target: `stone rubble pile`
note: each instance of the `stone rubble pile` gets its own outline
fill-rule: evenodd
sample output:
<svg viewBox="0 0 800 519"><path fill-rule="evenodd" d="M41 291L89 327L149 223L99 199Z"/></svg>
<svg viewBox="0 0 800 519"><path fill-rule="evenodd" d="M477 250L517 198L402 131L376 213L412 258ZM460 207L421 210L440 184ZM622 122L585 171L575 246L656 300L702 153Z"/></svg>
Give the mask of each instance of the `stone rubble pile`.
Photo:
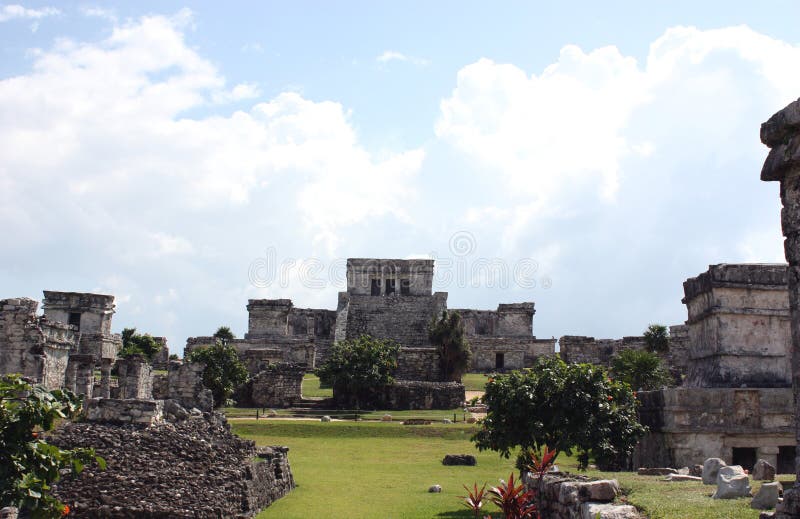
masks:
<svg viewBox="0 0 800 519"><path fill-rule="evenodd" d="M89 466L77 477L66 476L53 488L53 494L70 506L74 517L201 518L249 518L293 489L294 483L285 447L265 447L257 449L252 441L241 439L230 432L230 427L220 414L194 412L185 420L176 423L164 422L149 425L116 425L97 423L70 423L50 434L49 441L63 448L92 447L107 463L107 471L100 470L96 465Z"/></svg>

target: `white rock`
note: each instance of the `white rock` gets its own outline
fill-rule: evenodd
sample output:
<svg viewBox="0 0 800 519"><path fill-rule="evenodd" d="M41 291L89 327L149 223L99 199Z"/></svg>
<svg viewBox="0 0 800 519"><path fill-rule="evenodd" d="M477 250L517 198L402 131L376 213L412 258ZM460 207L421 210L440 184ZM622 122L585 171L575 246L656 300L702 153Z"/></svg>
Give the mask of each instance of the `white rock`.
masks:
<svg viewBox="0 0 800 519"><path fill-rule="evenodd" d="M321 417L321 422L331 422L331 417L327 415L325 415Z"/></svg>
<svg viewBox="0 0 800 519"><path fill-rule="evenodd" d="M742 497L749 497L751 489L749 481L749 477L738 464L733 466L726 466L719 469L717 481L717 491L711 496L715 499L726 499Z"/></svg>
<svg viewBox="0 0 800 519"><path fill-rule="evenodd" d="M751 508L756 509L766 510L774 508L778 502L779 494L782 489L780 482L772 482L770 483L764 483L751 501Z"/></svg>
<svg viewBox="0 0 800 519"><path fill-rule="evenodd" d="M441 493L442 489L442 487L441 486L437 484L437 485L430 486L428 490L429 493Z"/></svg>
<svg viewBox="0 0 800 519"><path fill-rule="evenodd" d="M628 505L616 505L608 503L600 503L586 502L581 505L580 510L580 519L637 519L641 517L634 506Z"/></svg>

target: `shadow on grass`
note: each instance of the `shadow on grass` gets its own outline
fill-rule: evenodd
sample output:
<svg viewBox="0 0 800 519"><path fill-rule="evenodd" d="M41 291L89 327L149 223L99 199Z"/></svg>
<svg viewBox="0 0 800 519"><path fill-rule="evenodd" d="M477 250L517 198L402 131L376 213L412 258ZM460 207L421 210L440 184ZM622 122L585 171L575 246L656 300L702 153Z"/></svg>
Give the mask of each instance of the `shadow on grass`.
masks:
<svg viewBox="0 0 800 519"><path fill-rule="evenodd" d="M440 518L453 518L474 519L474 513L466 509L462 510L442 512L436 515L435 517ZM479 516L483 517L484 513Z"/></svg>

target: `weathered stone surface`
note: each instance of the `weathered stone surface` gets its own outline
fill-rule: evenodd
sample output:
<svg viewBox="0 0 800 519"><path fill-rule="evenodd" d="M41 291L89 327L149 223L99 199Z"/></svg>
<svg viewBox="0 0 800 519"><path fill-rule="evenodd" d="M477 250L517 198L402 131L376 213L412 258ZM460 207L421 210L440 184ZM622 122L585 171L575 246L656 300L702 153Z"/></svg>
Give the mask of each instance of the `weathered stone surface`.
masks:
<svg viewBox="0 0 800 519"><path fill-rule="evenodd" d="M14 507L5 507L0 510L0 519L18 519L18 509Z"/></svg>
<svg viewBox="0 0 800 519"><path fill-rule="evenodd" d="M266 366L263 370L250 381L250 404L256 407L289 407L302 399L302 381L306 370L305 366L283 363Z"/></svg>
<svg viewBox="0 0 800 519"><path fill-rule="evenodd" d="M783 494L783 499L778 502L775 509L774 519L796 519L800 517L800 488L796 487L791 487L793 488L786 489Z"/></svg>
<svg viewBox="0 0 800 519"><path fill-rule="evenodd" d="M771 481L774 479L776 471L774 466L763 459L759 459L754 466L752 473L753 480L760 480Z"/></svg>
<svg viewBox="0 0 800 519"><path fill-rule="evenodd" d="M582 503L580 507L580 519L637 519L641 517L634 506L628 505L617 505L606 503L590 503Z"/></svg>
<svg viewBox="0 0 800 519"><path fill-rule="evenodd" d="M620 489L616 480L599 480L581 484L578 489L579 499L582 501L596 501L600 502L613 501L619 493Z"/></svg>
<svg viewBox="0 0 800 519"><path fill-rule="evenodd" d="M354 408L357 403L363 408L370 408L392 410L425 409L454 409L462 406L465 400L465 389L462 383L450 382L439 382L399 380L392 384L383 388L375 388L370 396L360 398L357 402L353 395L347 395L334 386L334 400L340 408Z"/></svg>
<svg viewBox="0 0 800 519"><path fill-rule="evenodd" d="M168 368L167 398L174 400L187 409L195 408L208 412L213 410L214 405L212 392L203 385L203 373L205 366L201 363L169 361Z"/></svg>
<svg viewBox="0 0 800 519"><path fill-rule="evenodd" d="M777 505L782 487L779 482L763 483L751 502L751 508L755 509L768 510L773 508Z"/></svg>
<svg viewBox="0 0 800 519"><path fill-rule="evenodd" d="M84 413L87 421L116 424L144 424L148 425L161 422L164 414L164 402L160 400L142 399L91 399L86 402Z"/></svg>
<svg viewBox="0 0 800 519"><path fill-rule="evenodd" d="M744 471L740 465L727 466L720 467L717 479L717 489L712 497L715 499L726 499L750 496L751 489L749 481L749 477Z"/></svg>
<svg viewBox="0 0 800 519"><path fill-rule="evenodd" d="M703 465L702 480L704 484L709 485L716 484L720 468L727 466L724 460L717 458L709 458L704 461Z"/></svg>
<svg viewBox="0 0 800 519"><path fill-rule="evenodd" d="M458 454L454 455L448 454L443 458L442 463L443 465L452 466L458 465L469 466L474 466L478 463L476 459L473 455L463 454Z"/></svg>
<svg viewBox="0 0 800 519"><path fill-rule="evenodd" d="M673 468L640 468L636 471L638 475L649 476L662 476L670 474L676 474L679 472Z"/></svg>
<svg viewBox="0 0 800 519"><path fill-rule="evenodd" d="M75 517L129 517L154 518L173 517L188 518L249 517L289 492L294 485L285 447L256 448L254 442L241 439L231 433L222 415L201 414L187 420L175 423L161 423L147 427L132 425L120 426L92 423L75 423L66 425L50 435L49 440L62 448L93 447L107 462L107 471L89 465L77 478L65 477L54 487L53 494L70 506Z"/></svg>

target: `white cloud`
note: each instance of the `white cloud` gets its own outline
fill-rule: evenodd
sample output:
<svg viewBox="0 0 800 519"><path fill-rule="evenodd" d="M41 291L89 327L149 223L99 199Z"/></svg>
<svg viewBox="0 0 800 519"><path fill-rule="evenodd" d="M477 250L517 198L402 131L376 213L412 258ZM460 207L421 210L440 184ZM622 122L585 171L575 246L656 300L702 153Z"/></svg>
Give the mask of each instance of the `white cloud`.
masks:
<svg viewBox="0 0 800 519"><path fill-rule="evenodd" d="M4 22L16 19L40 19L45 17L58 15L61 11L59 9L52 7L45 7L37 9L27 8L18 4L10 4L6 5L0 6L0 22Z"/></svg>
<svg viewBox="0 0 800 519"><path fill-rule="evenodd" d="M376 57L376 61L383 64L393 61L407 62L419 66L426 66L430 64L430 61L426 59L407 55L397 51L389 50L383 51L383 53Z"/></svg>

